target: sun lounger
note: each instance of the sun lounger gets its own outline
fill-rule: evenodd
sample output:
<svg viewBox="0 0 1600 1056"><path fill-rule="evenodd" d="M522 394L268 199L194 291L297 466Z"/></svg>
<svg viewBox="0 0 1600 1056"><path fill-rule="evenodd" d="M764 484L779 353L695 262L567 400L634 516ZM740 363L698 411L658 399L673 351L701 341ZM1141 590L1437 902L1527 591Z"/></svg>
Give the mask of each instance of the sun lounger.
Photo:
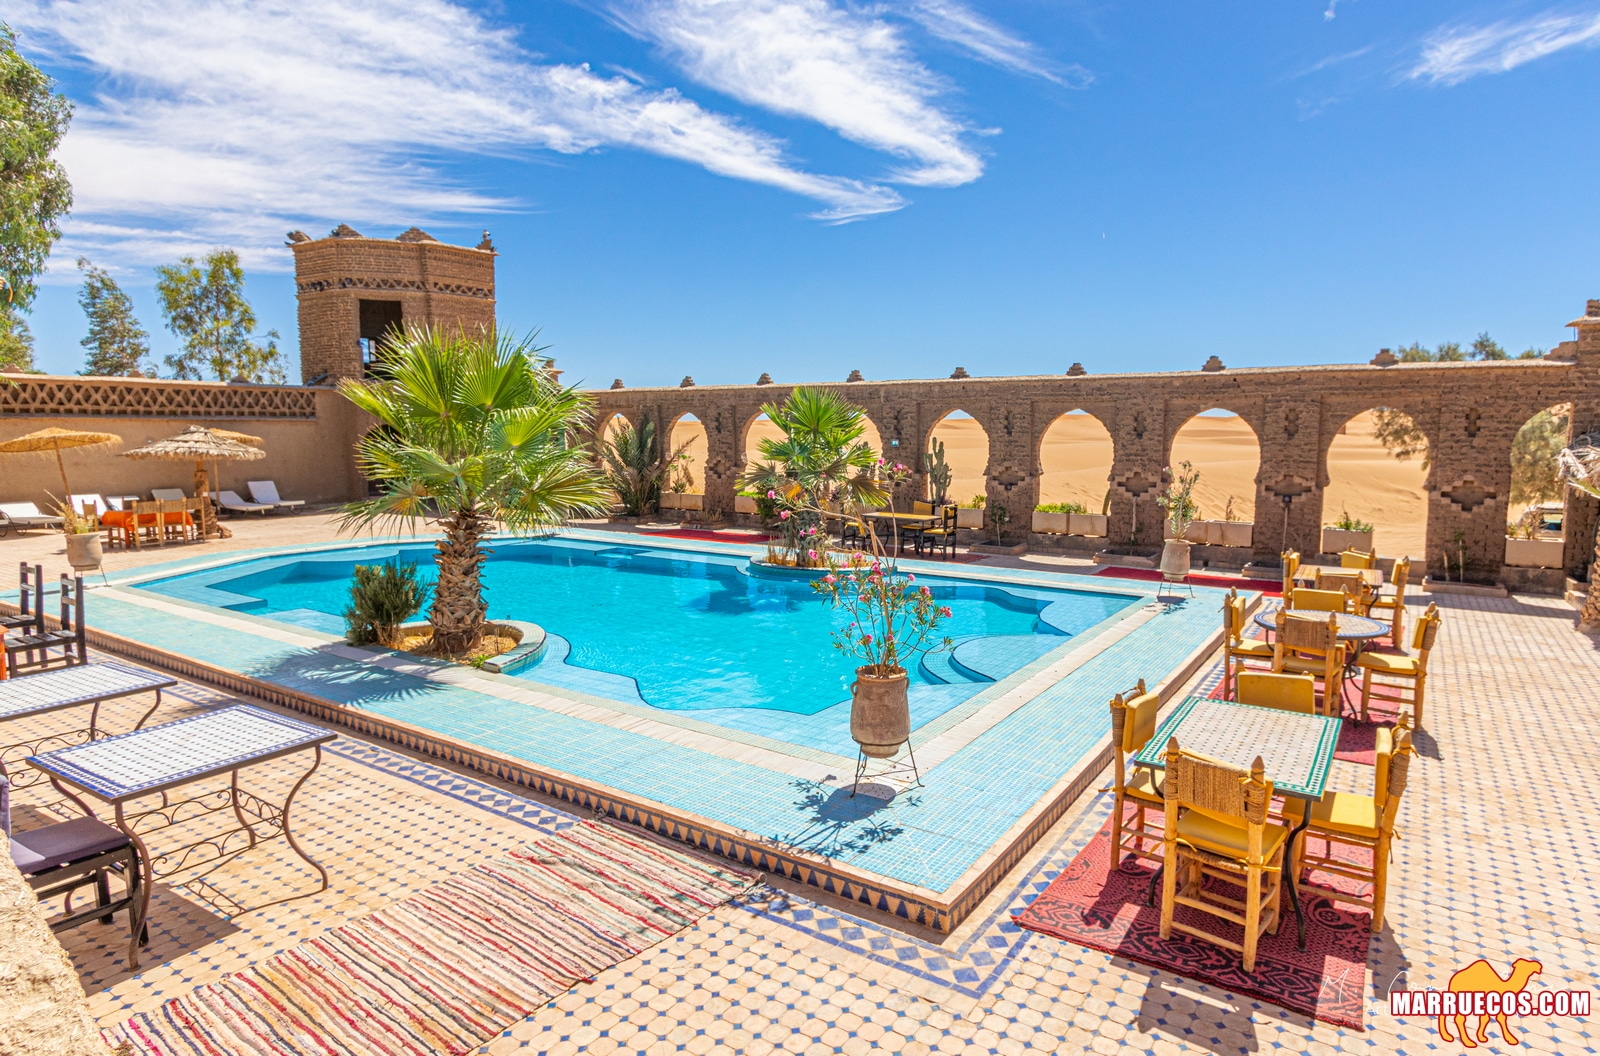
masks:
<svg viewBox="0 0 1600 1056"><path fill-rule="evenodd" d="M59 528L62 524L62 517L43 514L33 502L0 503L0 536L6 535L13 527L19 531L34 529Z"/></svg>
<svg viewBox="0 0 1600 1056"><path fill-rule="evenodd" d="M304 507L305 500L285 500L280 497L274 481L268 480L247 482L251 497L255 502L270 504L279 509L298 509Z"/></svg>
<svg viewBox="0 0 1600 1056"><path fill-rule="evenodd" d="M92 506L96 515L102 514L110 508L105 498L98 494L74 494L70 496L70 503L76 514L84 516L87 507Z"/></svg>
<svg viewBox="0 0 1600 1056"><path fill-rule="evenodd" d="M217 497L218 505L224 510L230 513L260 513L265 515L274 511L275 507L271 504L246 502L234 492L230 490L222 490Z"/></svg>
<svg viewBox="0 0 1600 1056"><path fill-rule="evenodd" d="M181 488L157 488L151 490L152 500L167 501L179 501L186 500L187 496Z"/></svg>

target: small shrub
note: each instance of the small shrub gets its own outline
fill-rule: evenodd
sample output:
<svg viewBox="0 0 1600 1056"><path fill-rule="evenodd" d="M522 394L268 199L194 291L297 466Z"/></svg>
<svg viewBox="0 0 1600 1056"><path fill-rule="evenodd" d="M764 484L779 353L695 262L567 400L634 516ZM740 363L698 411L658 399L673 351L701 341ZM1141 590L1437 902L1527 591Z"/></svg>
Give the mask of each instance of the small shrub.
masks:
<svg viewBox="0 0 1600 1056"><path fill-rule="evenodd" d="M1087 513L1087 509L1083 504L1075 502L1061 502L1059 503L1042 503L1035 506L1035 512L1070 514L1077 514L1082 515Z"/></svg>
<svg viewBox="0 0 1600 1056"><path fill-rule="evenodd" d="M1360 532L1374 532L1373 525L1350 516L1347 510L1342 510L1340 518L1333 524L1329 526L1333 529Z"/></svg>
<svg viewBox="0 0 1600 1056"><path fill-rule="evenodd" d="M976 495L970 500L966 502L960 502L957 504L960 508L977 509L981 509L985 507L986 501L986 495L981 493Z"/></svg>
<svg viewBox="0 0 1600 1056"><path fill-rule="evenodd" d="M400 639L400 626L412 618L428 603L429 587L419 581L416 563L399 564L390 560L381 565L359 565L355 567L350 589L350 603L344 614L347 627L346 640L352 644L378 644L388 647L398 646Z"/></svg>

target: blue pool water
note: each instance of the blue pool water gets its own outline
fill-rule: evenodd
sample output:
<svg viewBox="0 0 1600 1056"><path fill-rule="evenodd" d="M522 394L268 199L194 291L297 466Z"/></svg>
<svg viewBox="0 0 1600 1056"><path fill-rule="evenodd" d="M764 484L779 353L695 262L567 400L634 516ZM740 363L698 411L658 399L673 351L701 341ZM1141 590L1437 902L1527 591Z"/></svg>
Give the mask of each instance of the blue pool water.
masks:
<svg viewBox="0 0 1600 1056"><path fill-rule="evenodd" d="M498 542L483 570L490 618L534 621L554 637L538 661L511 673L536 681L677 711L702 711L713 721L741 727L738 709L762 709L810 717L847 699L856 661L834 650L829 632L849 621L814 594L806 580L752 575L745 558L562 539ZM911 664L915 696L939 711L990 681L1004 677L1141 599L1127 595L991 584L929 575L918 577L954 615L943 626L957 647ZM339 634L353 566L393 558L416 562L427 580L433 577L432 546L358 548L263 559L146 583L142 589Z"/></svg>

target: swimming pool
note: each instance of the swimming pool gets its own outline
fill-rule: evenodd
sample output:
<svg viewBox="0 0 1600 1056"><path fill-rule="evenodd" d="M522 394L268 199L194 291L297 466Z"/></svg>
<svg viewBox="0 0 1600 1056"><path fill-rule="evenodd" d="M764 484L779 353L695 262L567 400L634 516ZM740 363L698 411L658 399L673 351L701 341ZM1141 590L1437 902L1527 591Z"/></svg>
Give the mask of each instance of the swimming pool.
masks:
<svg viewBox="0 0 1600 1056"><path fill-rule="evenodd" d="M535 622L549 634L546 649L507 673L538 682L671 711L697 711L720 723L726 713L752 709L811 716L847 701L856 662L832 649L829 632L848 621L816 596L805 579L760 574L746 557L565 539L497 541L483 572L490 618ZM919 657L912 667L913 693L924 712L943 710L990 682L1003 678L1143 599L1127 594L1028 587L924 574L917 579L953 610L944 630L955 642L954 650ZM143 583L144 590L336 634L341 632L353 566L393 559L416 562L425 579L433 579L431 545L350 548L265 558Z"/></svg>

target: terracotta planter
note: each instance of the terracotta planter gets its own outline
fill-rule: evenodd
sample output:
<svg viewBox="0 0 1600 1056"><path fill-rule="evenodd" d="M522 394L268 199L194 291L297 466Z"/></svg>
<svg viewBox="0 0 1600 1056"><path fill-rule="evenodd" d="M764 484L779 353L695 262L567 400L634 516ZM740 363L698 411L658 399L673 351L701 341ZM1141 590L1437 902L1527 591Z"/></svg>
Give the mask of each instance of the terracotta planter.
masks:
<svg viewBox="0 0 1600 1056"><path fill-rule="evenodd" d="M1182 540L1172 539L1164 544L1159 567L1164 575L1174 577L1187 575L1191 567L1190 543Z"/></svg>
<svg viewBox="0 0 1600 1056"><path fill-rule="evenodd" d="M984 527L985 510L981 508L957 508L957 528L980 529Z"/></svg>
<svg viewBox="0 0 1600 1056"><path fill-rule="evenodd" d="M80 572L101 567L103 560L103 550L101 537L97 532L66 535L66 547L69 564L76 570Z"/></svg>
<svg viewBox="0 0 1600 1056"><path fill-rule="evenodd" d="M1366 553L1373 553L1373 532L1360 532L1344 529L1325 527L1322 532L1322 544L1323 552L1329 554L1337 554L1347 550L1357 550Z"/></svg>
<svg viewBox="0 0 1600 1056"><path fill-rule="evenodd" d="M907 742L911 731L908 698L908 674L902 668L887 676L873 675L871 664L857 668L857 680L852 686L851 734L865 756L875 758L892 758L899 747Z"/></svg>

